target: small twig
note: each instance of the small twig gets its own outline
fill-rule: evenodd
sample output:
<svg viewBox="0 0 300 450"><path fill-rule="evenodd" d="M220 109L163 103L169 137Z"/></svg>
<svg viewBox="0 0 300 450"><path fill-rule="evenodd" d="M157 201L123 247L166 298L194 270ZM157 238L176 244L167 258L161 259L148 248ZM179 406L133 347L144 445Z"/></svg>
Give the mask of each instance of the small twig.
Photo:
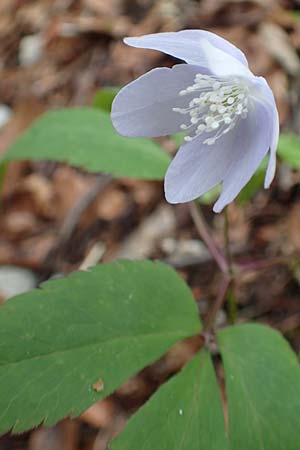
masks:
<svg viewBox="0 0 300 450"><path fill-rule="evenodd" d="M95 182L91 188L81 197L78 200L71 209L69 213L66 217L64 221L60 230L58 240L56 244L59 247L63 246L72 234L74 231L81 217L84 212L93 202L97 197L100 191L102 191L108 184L112 180L111 176L101 174L97 177Z"/></svg>
<svg viewBox="0 0 300 450"><path fill-rule="evenodd" d="M229 322L230 324L234 324L236 322L238 309L237 308L237 300L235 288L235 281L233 277L230 284L228 287L226 295L228 311L228 316Z"/></svg>
<svg viewBox="0 0 300 450"><path fill-rule="evenodd" d="M101 242L96 242L92 247L82 262L79 267L79 270L87 270L91 267L97 264L102 258L105 252L106 248L105 244Z"/></svg>
<svg viewBox="0 0 300 450"><path fill-rule="evenodd" d="M213 258L216 262L223 274L228 274L228 264L223 254L217 245L208 228L201 210L199 206L194 202L190 202L190 213L199 234L203 241L206 245Z"/></svg>
<svg viewBox="0 0 300 450"><path fill-rule="evenodd" d="M239 262L237 263L237 267L239 272L254 271L259 271L273 267L275 265L286 265L290 264L294 260L293 259L298 257L298 255L292 255L288 256L282 256L274 257L268 260L257 260L246 262Z"/></svg>
<svg viewBox="0 0 300 450"><path fill-rule="evenodd" d="M225 300L227 291L229 287L231 280L231 278L225 275L223 275L223 276L220 283L218 293L215 301L212 307L207 316L206 322L205 325L205 331L206 331L210 330L213 326L215 321L216 316L218 312Z"/></svg>
<svg viewBox="0 0 300 450"><path fill-rule="evenodd" d="M65 248L68 241L72 235L81 217L85 211L93 202L97 197L102 190L111 182L112 178L111 176L101 174L97 176L97 177L95 182L89 190L81 197L77 201L70 210L63 223L59 232L58 238L55 245L45 257L45 263L46 267L52 270L51 266L55 264L60 254ZM45 274L45 278L48 278L49 273Z"/></svg>

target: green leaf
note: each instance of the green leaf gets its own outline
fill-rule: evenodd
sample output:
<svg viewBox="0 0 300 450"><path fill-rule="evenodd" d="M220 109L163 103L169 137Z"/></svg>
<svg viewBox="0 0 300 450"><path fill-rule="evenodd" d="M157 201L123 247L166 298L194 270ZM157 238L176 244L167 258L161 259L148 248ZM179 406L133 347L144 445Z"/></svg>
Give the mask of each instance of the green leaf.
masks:
<svg viewBox="0 0 300 450"><path fill-rule="evenodd" d="M279 138L278 148L277 152L280 158L289 165L292 169L300 169L300 136L293 134L281 134Z"/></svg>
<svg viewBox="0 0 300 450"><path fill-rule="evenodd" d="M94 97L92 102L92 106L96 108L102 109L110 113L113 100L120 89L119 87L107 87L97 91Z"/></svg>
<svg viewBox="0 0 300 450"><path fill-rule="evenodd" d="M225 369L226 387L229 415L230 450L298 450L300 443L299 433L300 425L300 371L298 358L279 333L265 326L252 324L228 327L217 334Z"/></svg>
<svg viewBox="0 0 300 450"><path fill-rule="evenodd" d="M65 109L44 114L11 146L5 156L5 160L22 160L26 159L41 160L50 160L66 162L72 165L80 167L92 172L105 172L117 176L131 177L143 179L163 179L166 169L171 158L156 144L152 141L147 139L131 139L120 136L114 129L111 123L109 114L95 108L88 108Z"/></svg>
<svg viewBox="0 0 300 450"><path fill-rule="evenodd" d="M65 278L45 283L42 288L16 297L8 301L0 310L0 432L4 432L13 427L13 431L20 432L37 425L43 421L49 426L68 414L74 416L79 414L93 403L110 393L127 378L158 358L177 341L198 333L201 327L195 303L189 289L175 271L160 263L125 261L96 267L89 272L77 272Z"/></svg>
<svg viewBox="0 0 300 450"><path fill-rule="evenodd" d="M125 429L111 444L110 450L131 450L136 449L151 450L155 449L172 450L227 450L227 444L223 412L216 378L210 356L206 350L202 350L182 371L161 387L138 413L134 415Z"/></svg>

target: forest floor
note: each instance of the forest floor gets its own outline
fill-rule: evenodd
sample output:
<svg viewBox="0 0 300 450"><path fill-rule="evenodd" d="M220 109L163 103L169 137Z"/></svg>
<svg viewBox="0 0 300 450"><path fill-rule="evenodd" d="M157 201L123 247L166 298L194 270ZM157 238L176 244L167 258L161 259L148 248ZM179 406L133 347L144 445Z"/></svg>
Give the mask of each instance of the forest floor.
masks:
<svg viewBox="0 0 300 450"><path fill-rule="evenodd" d="M0 156L9 146L40 114L49 109L90 104L96 92L103 87L123 85L156 66L170 66L179 61L160 53L126 47L122 42L123 36L195 28L213 31L228 39L244 51L253 72L266 77L276 97L282 129L300 133L300 13L297 1L258 0L254 1L204 0L0 0ZM96 176L68 166L51 162L17 162L8 167L1 194L0 247L0 304L16 293L37 286L41 281L101 262L113 261L118 258L150 258L163 260L175 267L191 287L200 310L204 315L216 295L220 273L200 240L190 214L189 205L169 206L164 199L162 183L125 179L113 180L101 187ZM232 253L238 261L268 260L268 264L237 279L236 288L240 321L254 320L271 325L282 332L297 352L300 346L300 267L297 259L300 252L300 174L280 163L271 190L259 192L252 201L244 205L233 203L229 208L230 237ZM6 435L0 439L0 450L20 449L37 450L105 450L109 439L122 429L128 418L164 380L181 368L198 347L199 343L193 340L175 346L164 358L131 379L108 398L92 407L76 420L66 419L48 430L42 427L19 436ZM222 247L224 217L213 213L210 205L203 208L206 219L212 228L216 240ZM220 326L228 321L226 307L218 316ZM165 142L166 149L172 151L172 142Z"/></svg>

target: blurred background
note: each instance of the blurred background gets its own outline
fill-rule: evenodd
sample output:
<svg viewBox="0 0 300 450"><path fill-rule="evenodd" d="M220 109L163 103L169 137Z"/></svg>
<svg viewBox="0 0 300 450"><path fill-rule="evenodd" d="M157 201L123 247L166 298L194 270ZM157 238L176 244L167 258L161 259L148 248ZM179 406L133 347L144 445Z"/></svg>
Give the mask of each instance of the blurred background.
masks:
<svg viewBox="0 0 300 450"><path fill-rule="evenodd" d="M300 133L300 2L289 0L60 0L0 0L0 152L1 158L9 146L36 118L48 109L91 104L95 95L100 89L110 86L121 86L156 66L171 66L178 61L161 53L130 48L122 44L123 36L195 28L210 30L229 40L244 51L254 73L266 77L275 94L282 130ZM12 162L2 175L0 233L0 305L12 296L35 287L42 281L99 263L122 258L158 258L176 267L192 288L200 310L204 315L216 295L219 273L198 236L187 205L169 206L164 200L162 183L128 179L110 180L61 164L45 162ZM255 320L269 324L282 332L298 352L300 343L300 171L281 161L271 191L259 190L250 201L232 204L229 209L231 247L235 258L241 261L268 259L268 263L240 277L236 286L241 321ZM59 450L106 450L108 442L124 425L129 417L163 381L180 368L199 346L196 339L175 346L165 357L127 382L110 397L92 407L76 420L67 419L49 429L40 428L15 437L8 435L0 438L0 449ZM223 216L212 214L210 205L203 205L204 212L219 244L223 245ZM159 141L170 154L176 150L175 143L165 138ZM220 312L218 319L220 325L227 323L227 315L225 310Z"/></svg>

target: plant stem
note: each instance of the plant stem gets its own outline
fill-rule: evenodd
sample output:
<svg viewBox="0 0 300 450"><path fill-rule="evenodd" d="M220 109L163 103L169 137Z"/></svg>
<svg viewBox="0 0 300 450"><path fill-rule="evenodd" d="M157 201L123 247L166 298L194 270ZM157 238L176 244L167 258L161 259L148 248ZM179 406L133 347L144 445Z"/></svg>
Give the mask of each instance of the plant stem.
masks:
<svg viewBox="0 0 300 450"><path fill-rule="evenodd" d="M219 248L210 232L201 210L200 206L199 206L193 201L190 205L190 213L199 234L203 241L206 245L213 258L219 267L223 274L227 274L229 269L228 264L224 255Z"/></svg>
<svg viewBox="0 0 300 450"><path fill-rule="evenodd" d="M212 307L207 316L206 322L205 325L205 331L206 331L210 330L213 326L215 321L216 316L224 301L225 300L227 291L229 287L231 281L229 277L225 275L223 275L223 276L220 283L218 293L215 301Z"/></svg>
<svg viewBox="0 0 300 450"><path fill-rule="evenodd" d="M285 265L290 264L293 259L293 255L287 257L283 256L274 257L268 260L257 260L244 262L240 262L237 264L238 270L241 272L254 271L260 271L274 266L275 265ZM295 258L299 257L295 254Z"/></svg>
<svg viewBox="0 0 300 450"><path fill-rule="evenodd" d="M234 271L233 270L233 261L231 252L230 247L229 225L228 208L227 210L227 206L224 211L224 233L225 249L225 253L228 265L229 274L232 276Z"/></svg>
<svg viewBox="0 0 300 450"><path fill-rule="evenodd" d="M235 286L233 260L230 248L230 240L229 231L230 227L228 213L228 209L226 206L224 213L224 232L225 248L225 252L228 264L228 271L230 279L231 280L226 293L227 302L228 308L228 313L229 321L232 325L236 322L237 316L237 302L235 290Z"/></svg>
<svg viewBox="0 0 300 450"><path fill-rule="evenodd" d="M229 323L233 325L236 321L237 317L237 303L235 291L234 280L231 280L231 282L227 289L226 296L228 308L228 315Z"/></svg>

